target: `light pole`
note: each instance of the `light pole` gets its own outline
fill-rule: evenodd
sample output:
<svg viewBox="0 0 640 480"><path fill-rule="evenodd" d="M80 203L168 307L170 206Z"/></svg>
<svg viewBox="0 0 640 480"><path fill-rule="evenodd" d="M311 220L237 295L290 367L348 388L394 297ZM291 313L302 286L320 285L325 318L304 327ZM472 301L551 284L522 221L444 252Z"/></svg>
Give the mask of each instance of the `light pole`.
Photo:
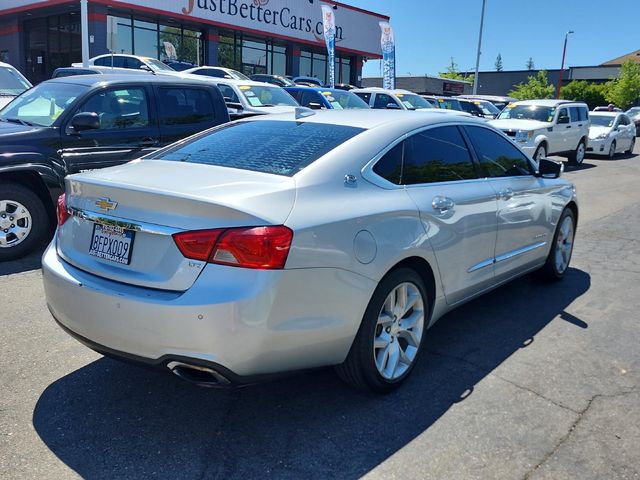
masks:
<svg viewBox="0 0 640 480"><path fill-rule="evenodd" d="M559 99L561 91L562 85L563 74L565 62L566 51L568 39L569 35L574 33L574 31L570 30L565 35L563 51L561 68L559 74L559 79L557 87L556 95L556 99Z"/></svg>
<svg viewBox="0 0 640 480"><path fill-rule="evenodd" d="M483 0L482 7L481 19L479 37L478 43L476 64L475 69L475 73L473 85L473 95L477 94L478 84L480 56L481 56L481 47L483 31L483 27L485 10L486 0Z"/></svg>
<svg viewBox="0 0 640 480"><path fill-rule="evenodd" d="M88 19L88 9L87 0L80 0L81 12L81 39L82 61L83 67L88 67L89 57L89 42Z"/></svg>

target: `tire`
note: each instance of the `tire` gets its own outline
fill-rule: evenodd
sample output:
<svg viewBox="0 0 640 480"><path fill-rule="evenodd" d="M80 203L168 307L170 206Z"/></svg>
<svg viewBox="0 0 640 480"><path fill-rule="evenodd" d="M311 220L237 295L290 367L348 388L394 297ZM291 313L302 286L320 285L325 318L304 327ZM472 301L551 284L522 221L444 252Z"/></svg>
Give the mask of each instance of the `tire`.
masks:
<svg viewBox="0 0 640 480"><path fill-rule="evenodd" d="M414 270L407 268L397 268L383 278L374 292L366 310L359 329L348 355L343 364L336 366L336 372L345 382L360 390L379 393L389 392L399 387L412 371L421 351L430 311L430 302L422 279ZM403 312L402 301L396 302L405 293L414 302L412 307Z"/></svg>
<svg viewBox="0 0 640 480"><path fill-rule="evenodd" d="M574 242L576 225L575 215L571 209L565 208L560 217L556 229L550 251L545 263L540 272L545 279L551 281L558 281L563 279L568 269L572 254ZM570 228L570 234L566 231ZM560 256L563 262L560 262ZM560 250L564 250L563 254Z"/></svg>
<svg viewBox="0 0 640 480"><path fill-rule="evenodd" d="M579 144L573 152L569 156L569 163L572 165L579 165L583 163L586 151L585 140L580 140Z"/></svg>
<svg viewBox="0 0 640 480"><path fill-rule="evenodd" d="M615 157L616 153L616 142L615 140L611 142L610 148L607 157L609 158L607 159L612 159Z"/></svg>
<svg viewBox="0 0 640 480"><path fill-rule="evenodd" d="M537 148L533 156L533 159L537 162L541 159L539 158L544 158L546 157L548 153L546 149L546 145L545 143L541 143Z"/></svg>
<svg viewBox="0 0 640 480"><path fill-rule="evenodd" d="M626 155L632 155L635 147L636 137L633 137L633 138L629 147L625 152Z"/></svg>
<svg viewBox="0 0 640 480"><path fill-rule="evenodd" d="M0 182L0 261L5 261L17 259L31 252L42 244L50 224L44 205L36 193L19 184Z"/></svg>

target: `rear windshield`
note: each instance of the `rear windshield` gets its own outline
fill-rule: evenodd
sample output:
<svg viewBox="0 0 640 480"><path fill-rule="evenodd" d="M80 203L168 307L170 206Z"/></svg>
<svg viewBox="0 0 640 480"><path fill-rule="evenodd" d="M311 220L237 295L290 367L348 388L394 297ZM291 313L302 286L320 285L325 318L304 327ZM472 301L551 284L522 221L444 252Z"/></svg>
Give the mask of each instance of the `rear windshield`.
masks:
<svg viewBox="0 0 640 480"><path fill-rule="evenodd" d="M206 135L151 157L156 159L213 165L287 176L292 176L344 142L361 133L365 129L337 125L283 121L266 120L264 121L250 121L227 124L212 131Z"/></svg>

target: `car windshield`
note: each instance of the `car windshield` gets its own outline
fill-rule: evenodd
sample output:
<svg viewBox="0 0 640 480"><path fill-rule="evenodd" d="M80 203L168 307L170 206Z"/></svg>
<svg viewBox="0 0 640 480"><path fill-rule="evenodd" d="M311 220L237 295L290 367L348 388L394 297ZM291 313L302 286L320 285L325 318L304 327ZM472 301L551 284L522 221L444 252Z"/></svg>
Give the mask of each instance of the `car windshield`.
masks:
<svg viewBox="0 0 640 480"><path fill-rule="evenodd" d="M290 106L299 106L292 96L290 95L280 87L267 85L240 85L239 88L250 105L254 107Z"/></svg>
<svg viewBox="0 0 640 480"><path fill-rule="evenodd" d="M21 77L19 73L15 69L6 67L0 67L0 95L18 95L30 87L29 83Z"/></svg>
<svg viewBox="0 0 640 480"><path fill-rule="evenodd" d="M614 116L602 115L592 114L588 117L591 119L591 125L594 126L612 127L615 121L616 117Z"/></svg>
<svg viewBox="0 0 640 480"><path fill-rule="evenodd" d="M431 104L426 100L420 96L415 94L411 94L397 93L396 96L403 104L407 109L412 110L423 108L433 108Z"/></svg>
<svg viewBox="0 0 640 480"><path fill-rule="evenodd" d="M143 60L155 71L175 71L174 69L162 62L156 59L148 57L147 57Z"/></svg>
<svg viewBox="0 0 640 480"><path fill-rule="evenodd" d="M340 145L362 132L364 129L346 126L289 121L267 120L263 121L249 121L226 124L190 141L148 158L163 160L212 165L286 176L292 176Z"/></svg>
<svg viewBox="0 0 640 480"><path fill-rule="evenodd" d="M463 111L463 109L459 101L455 99L447 98L439 98L438 100L440 108Z"/></svg>
<svg viewBox="0 0 640 480"><path fill-rule="evenodd" d="M534 120L548 123L552 122L555 115L556 108L554 107L541 106L537 105L516 105L510 104L502 111L498 118L503 119Z"/></svg>
<svg viewBox="0 0 640 480"><path fill-rule="evenodd" d="M640 107L633 107L626 112L626 114L632 117L640 115Z"/></svg>
<svg viewBox="0 0 640 480"><path fill-rule="evenodd" d="M485 101L473 101L474 105L475 104L482 110L483 114L487 115L491 115L495 116L499 114L500 112L491 102Z"/></svg>
<svg viewBox="0 0 640 480"><path fill-rule="evenodd" d="M346 91L322 91L320 92L331 105L333 109L368 109L369 105L356 95Z"/></svg>
<svg viewBox="0 0 640 480"><path fill-rule="evenodd" d="M249 80L249 77L242 73L236 70L231 69L227 69L225 72L229 77L234 79L241 80Z"/></svg>
<svg viewBox="0 0 640 480"><path fill-rule="evenodd" d="M20 95L4 109L0 113L0 120L39 126L51 126L64 111L73 103L75 99L86 91L88 87L83 85L52 82L44 82Z"/></svg>

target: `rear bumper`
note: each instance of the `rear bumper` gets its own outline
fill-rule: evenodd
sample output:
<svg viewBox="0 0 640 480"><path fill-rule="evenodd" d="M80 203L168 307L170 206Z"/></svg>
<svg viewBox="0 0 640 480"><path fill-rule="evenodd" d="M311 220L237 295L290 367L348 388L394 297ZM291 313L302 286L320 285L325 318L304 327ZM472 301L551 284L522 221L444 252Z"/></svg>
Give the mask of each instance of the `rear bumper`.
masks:
<svg viewBox="0 0 640 480"><path fill-rule="evenodd" d="M132 286L104 279L71 266L58 256L54 247L50 246L43 255L43 278L47 304L56 321L73 336L99 352L153 366L164 366L172 360L179 360L216 369L236 383L245 383L258 376L341 363L347 355L367 304L376 285L370 279L338 269L309 269L274 271L251 270L213 265L207 265L193 286L185 292L168 292Z"/></svg>

